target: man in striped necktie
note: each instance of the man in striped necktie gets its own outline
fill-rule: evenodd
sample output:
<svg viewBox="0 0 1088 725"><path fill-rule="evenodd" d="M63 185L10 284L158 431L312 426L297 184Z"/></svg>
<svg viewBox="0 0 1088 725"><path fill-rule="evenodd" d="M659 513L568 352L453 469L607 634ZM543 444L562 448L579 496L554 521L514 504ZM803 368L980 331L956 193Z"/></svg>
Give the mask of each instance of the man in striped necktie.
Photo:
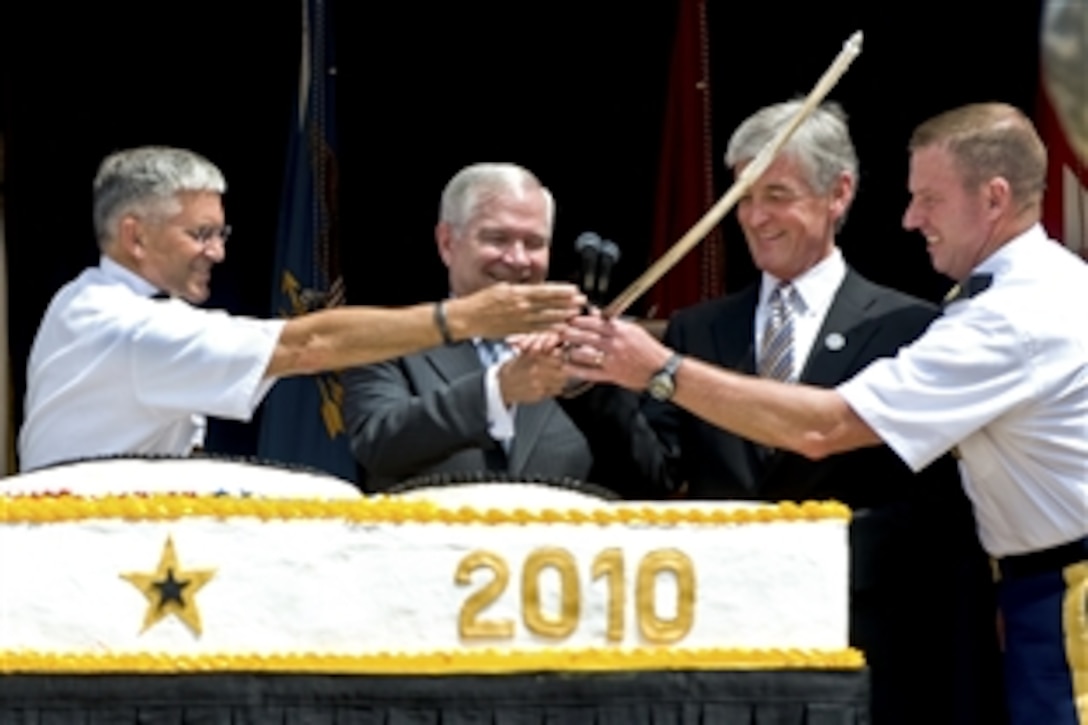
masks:
<svg viewBox="0 0 1088 725"><path fill-rule="evenodd" d="M1082 318L1088 306L1088 265L1047 234L1040 223L1047 167L1047 150L1024 111L1003 103L977 103L953 109L920 123L910 138L909 202L902 225L923 235L934 269L974 290L953 300L923 334L892 357L876 360L834 389L772 382L709 366L685 357L677 369L675 403L702 420L769 446L789 448L815 460L831 459L851 451L888 444L913 470L921 470L954 448L959 450L963 483L974 505L980 537L999 574L998 599L1003 625L1005 688L1012 725L1083 725L1088 719L1088 327ZM576 371L588 379L615 381L636 389L672 353L634 326L578 317L565 336L572 344L593 345L608 364ZM865 485L880 490L887 482L870 475ZM610 353L619 346L631 353L620 358Z"/></svg>
<svg viewBox="0 0 1088 725"><path fill-rule="evenodd" d="M719 427L715 418L674 399L649 402L642 410L670 451L679 452L673 469L692 497L773 500L836 499L849 504L856 512L851 527L851 640L865 652L871 671L873 725L1000 723L1000 697L991 695L998 678L996 634L979 623L993 620L988 564L974 534L975 525L951 456L941 457L917 476L885 445L813 461L792 451L797 441L770 443ZM783 150L738 202L737 217L759 276L748 289L675 313L663 338L668 352L655 372L638 367L637 376L627 380L606 373L645 359L638 344L627 354L605 349L606 374L587 369L586 378L615 382L662 397L685 397L684 376L692 360L790 383L778 393L786 398L803 384L832 387L917 338L941 311L933 305L867 281L847 263L835 240L858 188L858 162L841 109L825 104L801 124ZM787 102L760 109L737 128L727 146L726 162L737 175L795 114L800 102ZM586 327L622 331L628 326L580 318Z"/></svg>

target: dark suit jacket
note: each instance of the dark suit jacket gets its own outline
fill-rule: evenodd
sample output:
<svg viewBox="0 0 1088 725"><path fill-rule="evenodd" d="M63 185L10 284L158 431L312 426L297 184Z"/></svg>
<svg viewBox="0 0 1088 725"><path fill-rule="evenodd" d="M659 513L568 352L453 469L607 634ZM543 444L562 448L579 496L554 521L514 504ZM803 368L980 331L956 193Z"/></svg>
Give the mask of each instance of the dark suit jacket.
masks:
<svg viewBox="0 0 1088 725"><path fill-rule="evenodd" d="M978 702L1000 701L978 687L996 685L996 648L986 560L977 541L973 517L951 456L946 456L915 476L887 446L860 449L814 461L790 452L767 450L708 423L671 404L646 401L642 411L661 438L669 458L672 478L686 483L690 498L769 500L839 500L856 512L851 527L851 642L865 650L871 667L874 696L874 723L1000 723L1000 717ZM799 380L827 388L847 380L877 358L889 356L920 335L940 312L934 305L871 283L850 268L832 303ZM665 331L665 343L680 353L751 374L756 370L753 322L758 299L758 284L739 293L676 312Z"/></svg>
<svg viewBox="0 0 1088 725"><path fill-rule="evenodd" d="M914 495L919 483L888 448L869 448L813 462L797 454L779 451L767 457L760 447L668 404L648 403L643 409L668 448L683 452L674 474L687 483L691 498L782 500L808 500L833 497L857 509L867 509ZM872 283L848 268L800 377L801 382L830 388L852 377L875 359L894 355L900 347L918 337L939 313L935 306ZM758 300L758 284L741 292L676 312L665 331L665 344L682 353L726 368L754 374L756 369L753 321ZM842 348L826 344L830 336L837 336Z"/></svg>
<svg viewBox="0 0 1088 725"><path fill-rule="evenodd" d="M653 433L643 421L609 419L610 409L597 411L588 400L564 401L547 400L515 408L515 435L508 455L489 435L484 387L484 368L471 341L458 344L436 348L388 362L348 370L343 373L344 390L343 413L354 453L362 469L363 488L378 492L409 478L438 473L471 473L487 471L537 478L568 478L602 485L629 497L658 473L638 471L658 460ZM631 459L645 450L644 462Z"/></svg>

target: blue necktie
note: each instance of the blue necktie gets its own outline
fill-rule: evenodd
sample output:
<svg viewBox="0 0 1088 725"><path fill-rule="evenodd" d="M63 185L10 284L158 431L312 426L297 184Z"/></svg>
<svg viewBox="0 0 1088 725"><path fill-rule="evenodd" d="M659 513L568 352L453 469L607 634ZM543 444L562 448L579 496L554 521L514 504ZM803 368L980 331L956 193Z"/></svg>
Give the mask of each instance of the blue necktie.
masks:
<svg viewBox="0 0 1088 725"><path fill-rule="evenodd" d="M481 339L477 347L481 360L485 367L504 362L510 356L511 352L509 346L502 340L495 340Z"/></svg>

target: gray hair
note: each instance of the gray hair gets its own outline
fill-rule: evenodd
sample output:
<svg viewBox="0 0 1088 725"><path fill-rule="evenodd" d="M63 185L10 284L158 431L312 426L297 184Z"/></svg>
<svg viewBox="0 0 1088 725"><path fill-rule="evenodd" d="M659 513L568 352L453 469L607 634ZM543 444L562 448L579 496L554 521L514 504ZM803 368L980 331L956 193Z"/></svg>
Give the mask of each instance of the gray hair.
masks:
<svg viewBox="0 0 1088 725"><path fill-rule="evenodd" d="M836 180L845 172L851 177L856 191L858 184L858 158L847 128L846 115L838 104L827 102L816 108L794 132L780 152L797 160L805 173L807 182L819 194L828 194ZM764 107L749 117L735 130L729 141L725 157L726 166L732 167L755 158L757 154L801 108L803 101L795 100Z"/></svg>
<svg viewBox="0 0 1088 725"><path fill-rule="evenodd" d="M95 234L101 247L111 238L112 229L122 215L132 213L144 215L162 213L175 201L177 193L187 191L205 191L223 194L226 189L226 181L221 171L203 156L184 149L159 146L146 146L115 152L104 159L100 165L93 183L93 217Z"/></svg>
<svg viewBox="0 0 1088 725"><path fill-rule="evenodd" d="M543 186L537 177L525 168L510 163L478 163L463 168L448 182L442 194L439 215L441 222L447 223L459 231L467 223L482 201L491 196L502 193L509 193L519 196L537 189L544 194L547 210L547 222L550 234L554 221L555 202L551 192Z"/></svg>

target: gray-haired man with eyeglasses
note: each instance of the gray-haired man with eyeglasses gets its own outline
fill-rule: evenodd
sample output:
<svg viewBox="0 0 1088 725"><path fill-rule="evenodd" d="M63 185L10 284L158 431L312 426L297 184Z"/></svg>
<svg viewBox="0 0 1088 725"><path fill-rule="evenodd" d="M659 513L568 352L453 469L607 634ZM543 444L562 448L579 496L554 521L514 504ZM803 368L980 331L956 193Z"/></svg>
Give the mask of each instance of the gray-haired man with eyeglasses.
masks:
<svg viewBox="0 0 1088 725"><path fill-rule="evenodd" d="M255 319L194 307L208 298L211 268L224 259L229 230L221 201L227 185L219 169L202 156L183 149L152 146L120 151L104 159L94 181L94 227L101 253L100 261L57 291L41 323L28 362L25 420L19 436L20 468L26 470L78 458L125 454L185 455L203 443L206 415L247 420L277 378L344 368L402 355L447 342L546 329L575 315L585 300L572 284L496 285L464 298L397 309L342 307L285 319Z"/></svg>

